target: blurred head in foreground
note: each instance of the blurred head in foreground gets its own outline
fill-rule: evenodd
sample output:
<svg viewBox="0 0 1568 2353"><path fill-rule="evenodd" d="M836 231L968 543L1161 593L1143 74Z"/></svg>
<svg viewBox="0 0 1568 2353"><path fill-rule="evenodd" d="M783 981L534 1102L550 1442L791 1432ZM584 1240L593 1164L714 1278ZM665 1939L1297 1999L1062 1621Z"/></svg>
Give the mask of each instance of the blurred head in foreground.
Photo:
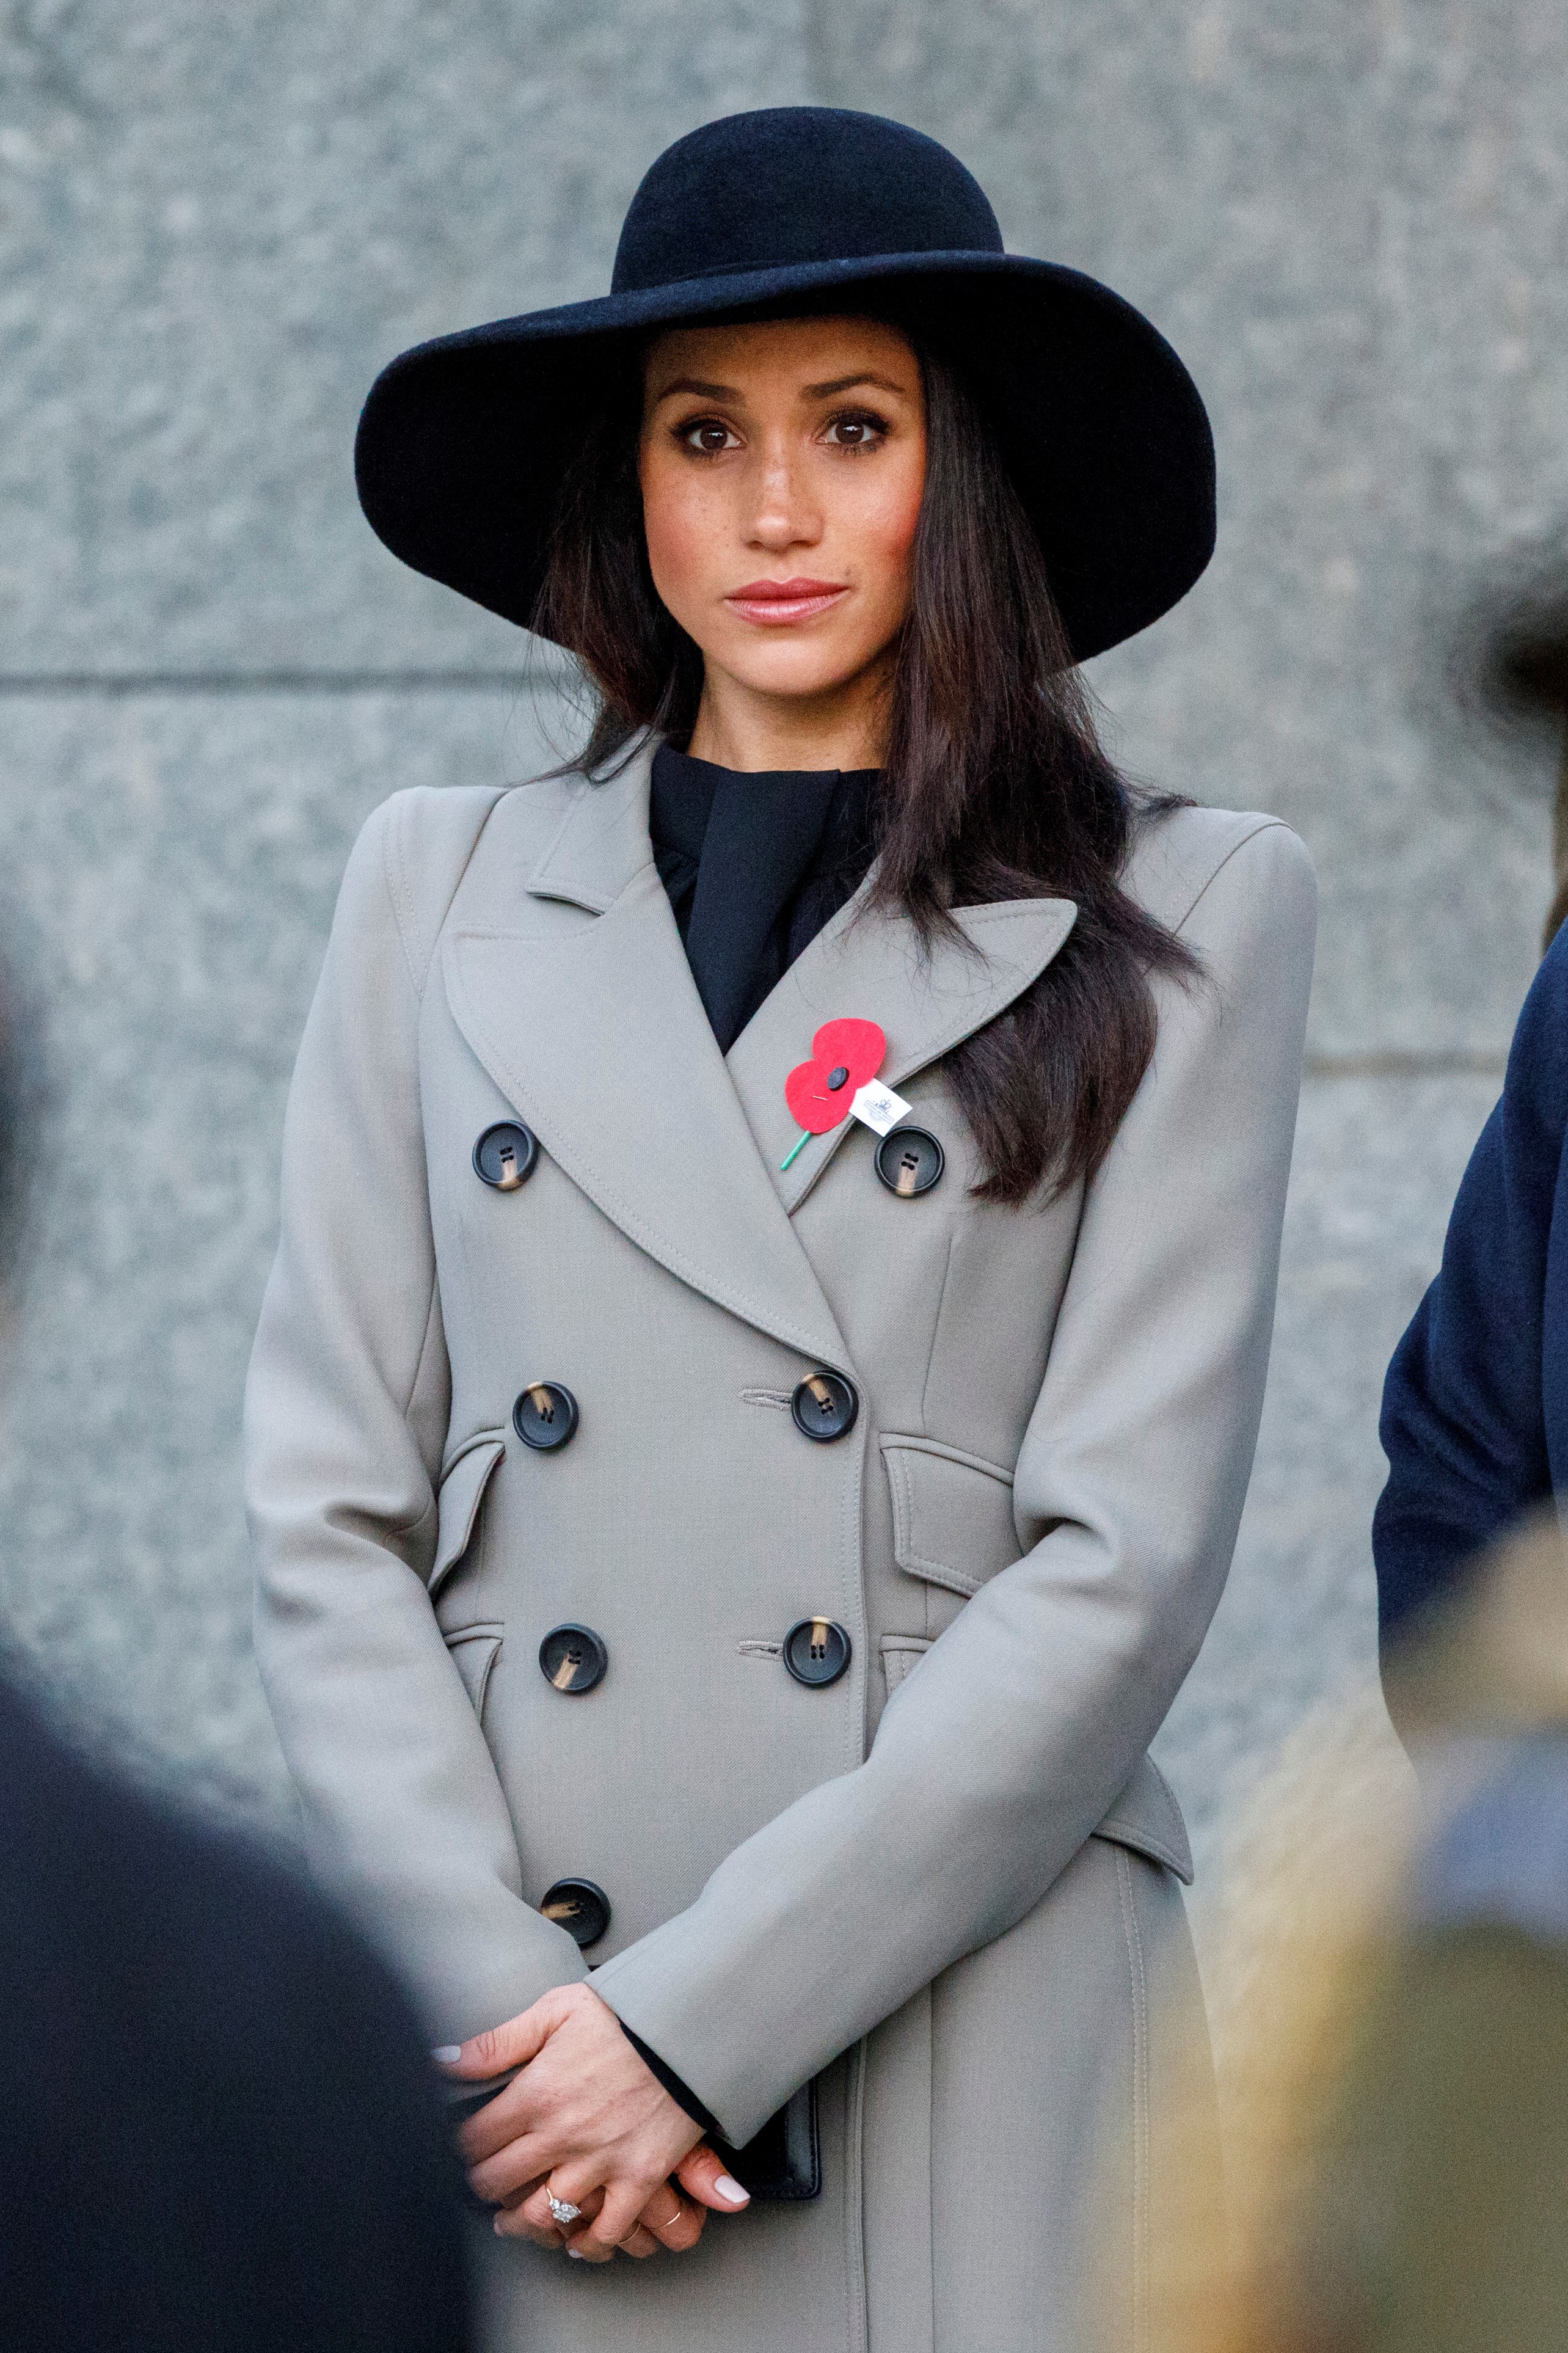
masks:
<svg viewBox="0 0 1568 2353"><path fill-rule="evenodd" d="M1501 1549L1384 1676L1420 1788L1367 1709L1300 1743L1291 1772L1264 1795L1274 1830L1273 1862L1240 1883L1209 1954L1225 2139L1225 2223L1215 2224L1194 2153L1204 2137L1178 2133L1154 2161L1178 2185L1173 2223L1151 2250L1152 2353L1555 2353L1568 2336L1568 1561L1555 1524Z"/></svg>
<svg viewBox="0 0 1568 2353"><path fill-rule="evenodd" d="M1561 528L1532 555L1518 550L1501 577L1479 594L1450 652L1449 681L1462 709L1490 723L1496 750L1521 754L1521 767L1537 768L1541 751L1548 752L1554 770L1552 839L1553 896L1542 930L1542 949L1549 946L1568 915L1568 553Z"/></svg>

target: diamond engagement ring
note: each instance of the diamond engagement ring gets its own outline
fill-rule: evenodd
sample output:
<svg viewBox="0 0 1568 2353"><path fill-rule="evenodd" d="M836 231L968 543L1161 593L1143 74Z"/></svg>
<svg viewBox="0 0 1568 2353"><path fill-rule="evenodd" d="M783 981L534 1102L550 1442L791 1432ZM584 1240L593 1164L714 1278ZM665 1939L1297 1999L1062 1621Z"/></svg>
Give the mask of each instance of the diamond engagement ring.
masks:
<svg viewBox="0 0 1568 2353"><path fill-rule="evenodd" d="M559 2200L547 2189L547 2196L552 2217L557 2224L563 2227L578 2220L582 2211L580 2206L569 2200Z"/></svg>

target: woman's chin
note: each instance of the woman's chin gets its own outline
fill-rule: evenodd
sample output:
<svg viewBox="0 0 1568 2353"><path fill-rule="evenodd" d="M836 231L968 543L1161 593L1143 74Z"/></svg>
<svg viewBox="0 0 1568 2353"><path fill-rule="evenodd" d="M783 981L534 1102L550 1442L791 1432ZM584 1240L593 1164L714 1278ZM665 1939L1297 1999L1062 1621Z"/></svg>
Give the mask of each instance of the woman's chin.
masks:
<svg viewBox="0 0 1568 2353"><path fill-rule="evenodd" d="M729 659L711 652L709 657L710 669L721 664L732 689L771 702L824 702L861 691L878 659L878 649L831 649L800 640L794 644L774 643L765 647L743 649L738 657Z"/></svg>

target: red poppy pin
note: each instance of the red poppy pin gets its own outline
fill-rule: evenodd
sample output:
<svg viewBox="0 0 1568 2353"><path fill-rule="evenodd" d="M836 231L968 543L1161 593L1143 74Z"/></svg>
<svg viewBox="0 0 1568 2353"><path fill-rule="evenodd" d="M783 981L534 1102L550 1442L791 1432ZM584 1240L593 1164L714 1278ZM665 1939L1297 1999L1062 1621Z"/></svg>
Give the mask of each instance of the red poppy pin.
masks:
<svg viewBox="0 0 1568 2353"><path fill-rule="evenodd" d="M787 1106L804 1131L780 1167L786 1171L811 1136L829 1133L852 1113L882 1135L908 1113L909 1106L887 1088L873 1084L886 1053L885 1033L876 1022L855 1018L839 1018L820 1026L814 1038L812 1058L790 1071L784 1087Z"/></svg>

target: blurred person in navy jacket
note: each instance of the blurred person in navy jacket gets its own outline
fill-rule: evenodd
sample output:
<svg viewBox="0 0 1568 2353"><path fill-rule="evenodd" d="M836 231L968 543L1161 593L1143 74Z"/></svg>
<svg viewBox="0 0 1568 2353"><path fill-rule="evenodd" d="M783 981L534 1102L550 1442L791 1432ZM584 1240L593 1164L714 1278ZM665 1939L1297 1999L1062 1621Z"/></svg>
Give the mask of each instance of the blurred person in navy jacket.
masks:
<svg viewBox="0 0 1568 2353"><path fill-rule="evenodd" d="M0 1675L0 2344L6 2353L459 2353L468 2341L459 2176L420 2029L403 1994L347 1926L279 1862L120 1782L79 1755L40 1704ZM0 1276L16 1256L21 1150L16 1033L0 987Z"/></svg>
<svg viewBox="0 0 1568 2353"><path fill-rule="evenodd" d="M1568 928L1549 947L1523 1008L1510 1055L1503 1092L1477 1145L1455 1202L1439 1271L1394 1353L1385 1382L1380 1432L1391 1471L1373 1523L1384 1643L1454 1590L1467 1562L1568 1481Z"/></svg>
<svg viewBox="0 0 1568 2353"><path fill-rule="evenodd" d="M1556 889L1544 930L1545 955L1516 1029L1502 1097L1478 1142L1456 1200L1439 1272L1396 1349L1386 1377L1380 1430L1391 1472L1373 1525L1384 1648L1454 1590L1468 1561L1559 1490L1568 1461L1568 1207L1564 1203L1564 1140L1568 1124L1568 586L1561 550L1554 548L1535 577L1503 585L1500 604L1479 603L1455 666L1460 698L1524 742L1548 729L1558 745L1553 841Z"/></svg>

